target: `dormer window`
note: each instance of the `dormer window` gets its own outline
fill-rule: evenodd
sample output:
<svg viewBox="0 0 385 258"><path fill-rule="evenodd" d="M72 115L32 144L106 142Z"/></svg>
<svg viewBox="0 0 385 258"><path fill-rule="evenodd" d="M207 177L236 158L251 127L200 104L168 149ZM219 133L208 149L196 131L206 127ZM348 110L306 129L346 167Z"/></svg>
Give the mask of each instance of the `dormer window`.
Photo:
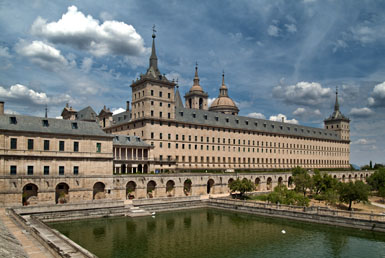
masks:
<svg viewBox="0 0 385 258"><path fill-rule="evenodd" d="M280 129L283 130L283 126L280 126Z"/></svg>
<svg viewBox="0 0 385 258"><path fill-rule="evenodd" d="M194 113L192 114L193 118L196 118L196 114Z"/></svg>
<svg viewBox="0 0 385 258"><path fill-rule="evenodd" d="M10 117L10 124L17 124L17 120L16 117Z"/></svg>
<svg viewBox="0 0 385 258"><path fill-rule="evenodd" d="M287 130L290 131L290 127L287 127Z"/></svg>
<svg viewBox="0 0 385 258"><path fill-rule="evenodd" d="M226 118L226 122L228 123L229 122L229 118Z"/></svg>
<svg viewBox="0 0 385 258"><path fill-rule="evenodd" d="M49 125L48 120L42 120L42 123L43 127L48 127Z"/></svg>
<svg viewBox="0 0 385 258"><path fill-rule="evenodd" d="M265 129L267 125L265 122L264 125Z"/></svg>
<svg viewBox="0 0 385 258"><path fill-rule="evenodd" d="M208 118L208 117L205 113L204 117L206 121Z"/></svg>
<svg viewBox="0 0 385 258"><path fill-rule="evenodd" d="M78 125L77 122L73 122L72 125L72 129L78 129Z"/></svg>
<svg viewBox="0 0 385 258"><path fill-rule="evenodd" d="M245 124L248 125L248 120L247 121L246 119Z"/></svg>
<svg viewBox="0 0 385 258"><path fill-rule="evenodd" d="M138 143L139 142L142 140L139 138L136 139Z"/></svg>
<svg viewBox="0 0 385 258"><path fill-rule="evenodd" d="M183 111L179 112L181 114L179 115L183 117Z"/></svg>
<svg viewBox="0 0 385 258"><path fill-rule="evenodd" d="M258 123L256 122L254 123L257 128L258 124Z"/></svg>
<svg viewBox="0 0 385 258"><path fill-rule="evenodd" d="M126 137L127 141L130 142L130 137Z"/></svg>
<svg viewBox="0 0 385 258"><path fill-rule="evenodd" d="M119 139L119 136L115 136L115 138L118 142Z"/></svg>

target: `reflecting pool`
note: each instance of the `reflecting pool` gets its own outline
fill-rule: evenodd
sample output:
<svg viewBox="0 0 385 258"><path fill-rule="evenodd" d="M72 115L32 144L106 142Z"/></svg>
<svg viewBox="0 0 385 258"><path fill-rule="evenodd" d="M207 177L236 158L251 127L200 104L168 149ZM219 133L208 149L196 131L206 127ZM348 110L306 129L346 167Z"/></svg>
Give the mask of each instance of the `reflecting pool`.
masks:
<svg viewBox="0 0 385 258"><path fill-rule="evenodd" d="M267 218L251 215L213 209L196 209L182 211L159 213L154 217L145 217L135 218L121 217L83 220L67 222L49 223L51 227L56 229L74 241L87 249L99 257L133 257L137 258L146 257L188 258L192 257L225 258L279 257L385 257L385 234L314 224Z"/></svg>

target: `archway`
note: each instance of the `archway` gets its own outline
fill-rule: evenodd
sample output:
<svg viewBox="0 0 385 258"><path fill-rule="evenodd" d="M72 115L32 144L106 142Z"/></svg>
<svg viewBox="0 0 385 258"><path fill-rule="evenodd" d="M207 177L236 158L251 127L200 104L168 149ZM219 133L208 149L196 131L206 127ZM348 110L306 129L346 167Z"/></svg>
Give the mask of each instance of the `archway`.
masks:
<svg viewBox="0 0 385 258"><path fill-rule="evenodd" d="M290 176L289 175L288 182L288 188L292 188L293 186L293 178Z"/></svg>
<svg viewBox="0 0 385 258"><path fill-rule="evenodd" d="M138 173L143 173L143 168L142 164L139 164L138 167Z"/></svg>
<svg viewBox="0 0 385 258"><path fill-rule="evenodd" d="M272 179L270 176L267 180L267 183L266 188L268 191L272 189Z"/></svg>
<svg viewBox="0 0 385 258"><path fill-rule="evenodd" d="M364 177L362 173L360 176L360 179L362 182Z"/></svg>
<svg viewBox="0 0 385 258"><path fill-rule="evenodd" d="M348 180L351 181L352 177L349 173Z"/></svg>
<svg viewBox="0 0 385 258"><path fill-rule="evenodd" d="M143 173L148 173L148 166L146 163L143 167Z"/></svg>
<svg viewBox="0 0 385 258"><path fill-rule="evenodd" d="M199 109L203 109L203 99L201 98L199 98Z"/></svg>
<svg viewBox="0 0 385 258"><path fill-rule="evenodd" d="M127 165L123 164L121 166L121 173L124 174L126 173L126 166Z"/></svg>
<svg viewBox="0 0 385 258"><path fill-rule="evenodd" d="M29 183L23 187L22 200L22 204L25 205L33 204L37 203L38 192L38 188L35 184Z"/></svg>
<svg viewBox="0 0 385 258"><path fill-rule="evenodd" d="M68 184L64 183L60 183L56 186L55 193L55 200L56 204L59 203L64 204L62 203L66 203L69 201L69 197L68 192L69 194L69 188Z"/></svg>
<svg viewBox="0 0 385 258"><path fill-rule="evenodd" d="M100 199L104 199L106 197L105 194L105 184L101 182L98 182L94 184L93 189L93 199L95 200Z"/></svg>
<svg viewBox="0 0 385 258"><path fill-rule="evenodd" d="M186 179L184 182L184 192L186 196L190 195L191 194L192 182L190 179Z"/></svg>
<svg viewBox="0 0 385 258"><path fill-rule="evenodd" d="M211 191L215 189L212 189L215 183L213 179L209 179L207 183L207 194L210 194L211 192L214 193Z"/></svg>
<svg viewBox="0 0 385 258"><path fill-rule="evenodd" d="M258 176L255 180L256 190L259 191L260 191L261 185L260 187L261 181L259 177Z"/></svg>
<svg viewBox="0 0 385 258"><path fill-rule="evenodd" d="M343 175L342 178L342 182L345 182L345 175Z"/></svg>
<svg viewBox="0 0 385 258"><path fill-rule="evenodd" d="M168 180L166 184L166 191L167 197L173 197L175 194L175 182L172 180Z"/></svg>
<svg viewBox="0 0 385 258"><path fill-rule="evenodd" d="M148 182L147 185L147 194L149 198L151 198L155 197L156 185L155 181L152 180Z"/></svg>
<svg viewBox="0 0 385 258"><path fill-rule="evenodd" d="M136 194L136 186L137 186L135 182L133 181L129 181L126 186L126 198L129 199L134 199Z"/></svg>
<svg viewBox="0 0 385 258"><path fill-rule="evenodd" d="M278 185L282 185L283 179L284 178L280 177L278 179Z"/></svg>
<svg viewBox="0 0 385 258"><path fill-rule="evenodd" d="M355 181L357 181L358 175L356 173L354 176Z"/></svg>

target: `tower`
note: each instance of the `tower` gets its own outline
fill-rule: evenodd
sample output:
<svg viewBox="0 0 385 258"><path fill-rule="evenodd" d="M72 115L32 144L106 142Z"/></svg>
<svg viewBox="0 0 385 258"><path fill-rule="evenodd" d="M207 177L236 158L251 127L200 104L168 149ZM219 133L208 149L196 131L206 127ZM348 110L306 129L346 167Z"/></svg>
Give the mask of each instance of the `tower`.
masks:
<svg viewBox="0 0 385 258"><path fill-rule="evenodd" d="M140 75L140 78L133 82L131 85L132 90L131 113L132 120L137 120L146 118L157 119L175 119L175 102L174 98L175 90L175 83L168 80L165 76L161 74L158 68L158 61L156 53L155 42L156 35L155 34L155 27L153 27L152 42L152 51L149 60L149 66L146 73Z"/></svg>
<svg viewBox="0 0 385 258"><path fill-rule="evenodd" d="M227 114L238 115L239 110L235 103L234 102L228 95L228 89L226 85L225 84L224 77L224 73L223 71L222 78L222 84L219 90L219 97L214 100L209 109L211 111Z"/></svg>
<svg viewBox="0 0 385 258"><path fill-rule="evenodd" d="M205 92L203 90L199 83L200 80L198 74L198 68L197 63L195 69L195 74L193 82L193 86L190 88L189 92L185 94L185 104L186 108L208 110L208 104L207 106L208 100L208 94Z"/></svg>
<svg viewBox="0 0 385 258"><path fill-rule="evenodd" d="M340 112L338 98L338 87L336 90L336 96L334 108L334 111L330 117L324 120L324 124L326 129L336 131L338 132L342 140L346 140L349 141L350 139L350 125L349 127L350 119L346 117Z"/></svg>

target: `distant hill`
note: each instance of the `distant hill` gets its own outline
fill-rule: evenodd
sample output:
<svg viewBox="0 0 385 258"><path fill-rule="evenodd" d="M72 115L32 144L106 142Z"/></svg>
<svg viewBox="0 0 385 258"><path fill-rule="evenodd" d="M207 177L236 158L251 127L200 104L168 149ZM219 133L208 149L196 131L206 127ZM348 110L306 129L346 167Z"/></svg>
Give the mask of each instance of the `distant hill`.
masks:
<svg viewBox="0 0 385 258"><path fill-rule="evenodd" d="M356 170L360 170L360 166L359 166L355 164L351 164L354 169Z"/></svg>

